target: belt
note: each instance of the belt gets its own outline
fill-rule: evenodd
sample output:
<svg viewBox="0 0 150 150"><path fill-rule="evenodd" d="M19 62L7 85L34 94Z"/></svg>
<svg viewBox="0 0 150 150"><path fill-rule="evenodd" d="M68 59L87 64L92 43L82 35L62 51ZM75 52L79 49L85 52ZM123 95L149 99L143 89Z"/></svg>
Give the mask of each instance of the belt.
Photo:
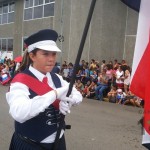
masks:
<svg viewBox="0 0 150 150"><path fill-rule="evenodd" d="M27 143L36 147L40 148L40 150L48 150L48 149L41 145L41 143L34 141L30 139L19 134L16 134L17 136L18 137L23 141Z"/></svg>

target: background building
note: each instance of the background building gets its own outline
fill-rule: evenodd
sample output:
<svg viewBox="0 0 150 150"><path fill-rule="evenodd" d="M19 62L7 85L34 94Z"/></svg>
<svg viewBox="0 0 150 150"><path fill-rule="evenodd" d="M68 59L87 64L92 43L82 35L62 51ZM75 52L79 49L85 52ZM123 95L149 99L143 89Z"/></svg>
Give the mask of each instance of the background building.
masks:
<svg viewBox="0 0 150 150"><path fill-rule="evenodd" d="M48 28L56 29L59 34L58 46L62 49L62 53L58 57L58 61L61 62L65 61L74 63L79 46L88 13L91 2L91 0L27 0L0 0L0 43L1 57L7 54L8 56L13 58L23 53L23 39L27 37L31 34L41 29ZM81 59L86 59L84 60L89 61L93 58L100 61L103 59L110 60L118 59L120 61L124 59L131 65L134 51L134 47L135 43L137 26L138 17L138 13L125 6L120 0L97 0L89 30L88 34Z"/></svg>

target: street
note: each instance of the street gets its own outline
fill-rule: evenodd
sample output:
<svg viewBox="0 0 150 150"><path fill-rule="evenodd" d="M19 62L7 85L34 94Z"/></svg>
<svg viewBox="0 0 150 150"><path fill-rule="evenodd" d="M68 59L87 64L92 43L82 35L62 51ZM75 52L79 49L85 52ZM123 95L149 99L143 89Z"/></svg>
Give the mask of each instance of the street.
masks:
<svg viewBox="0 0 150 150"><path fill-rule="evenodd" d="M82 103L78 106L71 109L71 113L66 117L66 124L71 124L72 127L71 130L66 130L65 135L66 136L67 150L146 150L141 144L141 140L142 136L141 131L141 127L138 123L138 120L141 118L143 109L131 106L127 106L105 102L100 102L95 100L89 99L84 99ZM9 87L0 85L0 92L1 96L0 99L1 103L0 108L0 150L8 150L12 134L14 130L13 124L13 120L9 114L9 109L8 105L6 101L5 94Z"/></svg>

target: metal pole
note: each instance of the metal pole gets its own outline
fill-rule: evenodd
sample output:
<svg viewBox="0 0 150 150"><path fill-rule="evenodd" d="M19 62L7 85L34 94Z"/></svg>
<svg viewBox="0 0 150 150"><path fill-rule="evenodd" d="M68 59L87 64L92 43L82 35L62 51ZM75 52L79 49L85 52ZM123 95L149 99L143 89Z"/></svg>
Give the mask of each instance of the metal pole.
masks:
<svg viewBox="0 0 150 150"><path fill-rule="evenodd" d="M80 60L84 46L88 31L90 24L90 23L94 9L96 1L97 0L92 0L90 8L86 22L83 33L79 48L75 63L72 76L69 86L69 89L67 95L68 98L70 94L71 94L73 86L75 82L76 75L79 65ZM59 139L61 131L63 128L64 120L65 116L63 115L61 116L61 120L56 136L53 150L57 150L59 143Z"/></svg>

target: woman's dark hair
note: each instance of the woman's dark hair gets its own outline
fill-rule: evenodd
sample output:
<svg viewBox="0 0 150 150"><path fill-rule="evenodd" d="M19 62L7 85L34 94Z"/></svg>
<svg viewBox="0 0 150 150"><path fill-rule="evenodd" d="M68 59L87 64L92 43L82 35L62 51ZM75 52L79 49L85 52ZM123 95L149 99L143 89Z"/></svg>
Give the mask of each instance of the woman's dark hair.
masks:
<svg viewBox="0 0 150 150"><path fill-rule="evenodd" d="M104 63L107 61L103 60L101 61Z"/></svg>
<svg viewBox="0 0 150 150"><path fill-rule="evenodd" d="M23 56L23 59L20 66L17 71L18 72L24 71L27 67L28 69L31 63L32 64L33 63L29 56L29 54L27 50L26 50ZM36 55L36 54L39 49L36 49L31 52L35 55Z"/></svg>

